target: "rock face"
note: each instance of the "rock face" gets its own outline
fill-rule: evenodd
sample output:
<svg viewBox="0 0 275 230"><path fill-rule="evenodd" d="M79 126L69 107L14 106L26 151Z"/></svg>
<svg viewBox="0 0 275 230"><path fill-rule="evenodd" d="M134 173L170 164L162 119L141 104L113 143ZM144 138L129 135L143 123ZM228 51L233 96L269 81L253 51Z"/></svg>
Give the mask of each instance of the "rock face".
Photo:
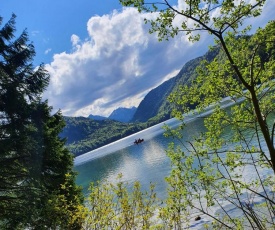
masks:
<svg viewBox="0 0 275 230"><path fill-rule="evenodd" d="M131 120L132 120L133 116L135 113L137 108L136 107L133 107L129 108L119 108L113 111L109 117L107 118L110 119L118 121L127 123L128 122Z"/></svg>

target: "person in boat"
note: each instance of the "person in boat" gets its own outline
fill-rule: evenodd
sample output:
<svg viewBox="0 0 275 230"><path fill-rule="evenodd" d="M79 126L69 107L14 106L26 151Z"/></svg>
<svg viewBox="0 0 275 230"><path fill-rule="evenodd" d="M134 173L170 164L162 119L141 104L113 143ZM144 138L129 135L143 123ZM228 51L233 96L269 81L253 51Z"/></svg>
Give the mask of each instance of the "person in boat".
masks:
<svg viewBox="0 0 275 230"><path fill-rule="evenodd" d="M134 144L139 144L143 142L144 140L145 139L140 139L139 137L139 139L134 141Z"/></svg>

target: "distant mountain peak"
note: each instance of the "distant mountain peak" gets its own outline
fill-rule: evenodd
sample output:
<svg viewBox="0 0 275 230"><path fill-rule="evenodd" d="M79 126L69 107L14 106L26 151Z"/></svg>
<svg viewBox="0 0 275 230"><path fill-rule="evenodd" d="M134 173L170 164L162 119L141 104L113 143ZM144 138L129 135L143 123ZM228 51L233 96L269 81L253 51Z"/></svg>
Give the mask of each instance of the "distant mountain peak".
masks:
<svg viewBox="0 0 275 230"><path fill-rule="evenodd" d="M94 120L105 120L109 118L103 116L97 115L93 115L91 114L87 117Z"/></svg>
<svg viewBox="0 0 275 230"><path fill-rule="evenodd" d="M133 106L134 107L128 108L120 107L114 110L108 118L109 119L110 119L122 122L129 122L133 117L135 113L137 108Z"/></svg>

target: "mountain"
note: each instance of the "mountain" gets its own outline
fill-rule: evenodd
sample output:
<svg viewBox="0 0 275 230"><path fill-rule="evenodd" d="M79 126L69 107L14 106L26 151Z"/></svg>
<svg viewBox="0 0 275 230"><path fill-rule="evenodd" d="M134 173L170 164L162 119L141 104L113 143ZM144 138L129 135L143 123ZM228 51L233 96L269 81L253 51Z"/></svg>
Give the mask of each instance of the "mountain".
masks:
<svg viewBox="0 0 275 230"><path fill-rule="evenodd" d="M109 117L108 118L108 119L117 120L115 121L125 122L125 123L130 121L133 117L133 116L135 113L137 108L136 107L133 107L129 108L119 108L113 111Z"/></svg>
<svg viewBox="0 0 275 230"><path fill-rule="evenodd" d="M202 60L210 61L214 59L218 53L220 49L216 48L209 51L203 56L194 59L187 62L176 76L163 83L149 92L144 98L139 105L136 112L133 117L132 122L144 122L155 117L162 117L162 119L169 119L172 110L172 106L167 99L169 95L177 90L179 85L189 85L197 75L196 69L200 64Z"/></svg>
<svg viewBox="0 0 275 230"><path fill-rule="evenodd" d="M97 121L101 121L104 120L109 119L126 123L130 121L135 113L137 108L135 107L127 108L123 108L121 107L113 111L109 117L100 116L98 115L93 115L91 114L87 117L89 118Z"/></svg>
<svg viewBox="0 0 275 230"><path fill-rule="evenodd" d="M138 107L132 119L132 122L144 122L155 116L159 115L159 109L163 103L165 103L166 100L171 91L172 90L175 83L175 78L172 78L167 81L163 83L159 86L149 92L141 102Z"/></svg>
<svg viewBox="0 0 275 230"><path fill-rule="evenodd" d="M109 118L103 116L97 115L93 115L91 114L87 117L94 120L99 120L100 121L101 120L105 120Z"/></svg>

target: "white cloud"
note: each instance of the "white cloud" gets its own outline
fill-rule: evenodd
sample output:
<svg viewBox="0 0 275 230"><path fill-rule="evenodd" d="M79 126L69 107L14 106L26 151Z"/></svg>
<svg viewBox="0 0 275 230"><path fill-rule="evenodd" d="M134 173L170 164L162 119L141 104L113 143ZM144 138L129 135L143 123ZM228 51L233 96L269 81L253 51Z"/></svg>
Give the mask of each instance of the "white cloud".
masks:
<svg viewBox="0 0 275 230"><path fill-rule="evenodd" d="M44 53L47 54L51 52L52 50L53 49L49 48L47 50L46 49Z"/></svg>
<svg viewBox="0 0 275 230"><path fill-rule="evenodd" d="M211 40L205 32L202 38L203 42L191 43L183 36L178 36L168 42L158 42L155 34L151 35L148 32L148 26L144 24L143 15L139 14L134 8L124 8L121 12L115 11L111 14L107 15L91 17L87 24L87 29L89 36L83 41L75 34L71 35L72 48L70 53L66 52L55 54L51 63L45 66L51 75L51 80L50 85L45 95L51 105L56 109L61 109L64 115L73 116L87 116L90 114L96 114L108 116L112 111L118 107L124 107L137 106L149 90L157 86L171 77L175 76L177 71L182 67L185 62L204 54L207 50Z"/></svg>
<svg viewBox="0 0 275 230"><path fill-rule="evenodd" d="M73 34L71 37L71 41L73 46L76 46L80 41L80 39L77 35Z"/></svg>

